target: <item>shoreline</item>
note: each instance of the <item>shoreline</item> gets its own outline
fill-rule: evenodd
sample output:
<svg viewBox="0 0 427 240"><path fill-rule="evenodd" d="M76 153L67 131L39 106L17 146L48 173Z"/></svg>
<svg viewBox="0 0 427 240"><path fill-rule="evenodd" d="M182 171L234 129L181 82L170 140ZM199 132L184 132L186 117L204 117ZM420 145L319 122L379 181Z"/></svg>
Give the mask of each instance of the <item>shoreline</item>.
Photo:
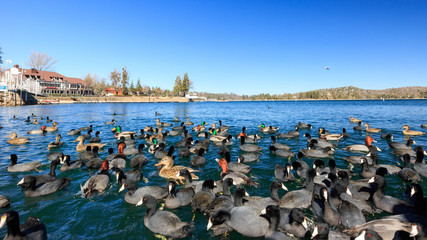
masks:
<svg viewBox="0 0 427 240"><path fill-rule="evenodd" d="M184 97L139 97L131 96L129 97L81 97L77 98L67 97L48 97L38 98L41 103L40 99L41 100L49 100L54 101L46 104L59 104L82 103L179 103L192 102L188 99ZM425 98L391 98L389 99L293 99L289 99L271 100L273 99L257 100L244 99L234 100L214 100L216 99L208 100L203 100L201 101L197 100L193 102L217 102L219 103L234 102L281 102L279 101L287 102L310 101L379 101L402 100L425 100Z"/></svg>
<svg viewBox="0 0 427 240"><path fill-rule="evenodd" d="M50 104L59 104L82 103L129 103L133 102L140 103L161 103L182 102L189 102L189 99L182 97L158 97L140 96L106 97L91 97L87 96L77 97L65 97L54 96L50 97L37 97L39 104L37 105Z"/></svg>
<svg viewBox="0 0 427 240"><path fill-rule="evenodd" d="M74 96L55 96L43 97L38 96L34 100L38 102L38 104L24 104L21 106L31 105L47 105L62 104L85 103L175 103L198 102L215 102L219 103L234 102L287 102L310 101L379 101L402 100L424 100L427 98L399 98L377 99L259 99L255 100L249 99L231 99L227 100L207 99L209 100L190 99L183 97L162 97L140 96L113 96L107 97ZM12 105L5 105L1 104L1 106L14 106ZM15 105L20 106L22 105Z"/></svg>

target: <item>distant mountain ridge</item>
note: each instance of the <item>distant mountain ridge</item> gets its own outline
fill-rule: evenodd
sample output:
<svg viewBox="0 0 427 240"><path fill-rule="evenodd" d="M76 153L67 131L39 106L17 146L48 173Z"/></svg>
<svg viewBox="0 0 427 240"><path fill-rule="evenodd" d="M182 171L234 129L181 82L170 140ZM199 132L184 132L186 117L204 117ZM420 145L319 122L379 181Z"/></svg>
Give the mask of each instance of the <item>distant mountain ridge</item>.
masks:
<svg viewBox="0 0 427 240"><path fill-rule="evenodd" d="M240 95L229 93L222 93L218 94L214 93L197 93L197 95L205 97L209 100L294 100L298 99L301 100L305 99L318 100L343 100L382 99L418 99L427 98L427 87L416 86L410 87L391 88L380 90L375 90L363 89L352 86L345 87L322 89L296 93L272 94Z"/></svg>

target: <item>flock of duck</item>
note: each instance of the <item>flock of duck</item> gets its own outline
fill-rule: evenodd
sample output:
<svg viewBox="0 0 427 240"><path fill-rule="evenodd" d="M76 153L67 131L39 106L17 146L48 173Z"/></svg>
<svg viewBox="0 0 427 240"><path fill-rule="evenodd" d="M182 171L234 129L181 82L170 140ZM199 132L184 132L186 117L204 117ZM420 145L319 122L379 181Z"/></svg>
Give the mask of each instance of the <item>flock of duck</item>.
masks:
<svg viewBox="0 0 427 240"><path fill-rule="evenodd" d="M28 174L17 183L23 190L25 198L36 198L60 191L73 182L70 178L56 176L57 166L61 164L59 172L72 171L84 168L99 170L83 183L79 183L82 196L86 198L105 192L112 183L110 177L115 174L119 192L125 191L124 200L129 204L144 205L146 209L143 224L154 233L173 238L184 238L190 236L194 230L194 222L184 222L174 213L165 209L179 209L190 204L194 213L206 216L206 229L214 235L223 235L235 231L246 237L263 237L267 239L285 239L300 238L325 239L427 239L425 232L427 224L427 202L420 185L427 176L427 166L424 161L425 151L421 146L414 147L416 136L422 136L424 132L411 130L404 124L402 134L409 137L405 143L394 142L392 134L386 133L365 123L363 129L361 120L351 117L350 122L356 124L353 131L366 131L365 141L358 144L346 146L345 150L364 154L337 159L333 158L338 142L352 137L345 129L340 133L331 133L323 128L319 128L317 139L310 136L312 125L299 122L293 131L280 133L278 127L259 124L259 132L250 135L244 126L235 137L227 131L231 128L220 122L209 125L205 122L196 125L187 118L184 123L177 116L172 122L162 122L158 118L153 124L138 131L123 131L114 119L104 124L114 126L110 132L117 140L117 146L108 150L108 154L103 160L97 153L107 145L101 141L99 130L92 138L92 125L68 131L67 135L76 137L74 142L78 142L75 149L79 153L79 159L72 161L69 153L49 152L50 170L47 174ZM47 239L46 227L40 219L30 216L24 224L20 225L19 214L12 210L3 214L0 221L0 228L7 225L8 231L5 239ZM271 141L268 151L282 161L270 163L274 179L269 186L262 186L250 174L251 168L256 168L260 152L265 150L257 143ZM387 195L385 175L397 174L408 189L403 195L406 200ZM159 176L166 180L165 186L137 186L144 178L142 173L146 164L152 164L157 167ZM388 141L390 148L401 160L404 166L382 164L378 154L381 150L374 144L378 141ZM208 151L217 151L216 161L222 171L215 179L206 179L202 174L204 165L215 159L205 159L204 154ZM41 162L18 163L18 155L12 152L7 172L30 172L43 166ZM28 134L41 134L58 131L58 123L32 116L35 120L25 119L27 123L43 125L39 121L53 122L51 126L29 131ZM300 129L305 132L302 136L307 139L307 148L292 153L290 146L284 143L301 137ZM13 145L28 144L30 140L11 131L7 143ZM270 196L249 196L247 189L270 187ZM55 140L47 145L48 150L62 147L61 135L57 134ZM287 187L292 182L304 182L302 187L290 192ZM231 149L237 145L240 153L235 162L231 160ZM0 196L0 207L7 207L11 204L6 196ZM189 159L187 164L175 165L176 157ZM382 218L369 221L369 214L384 213ZM348 169L337 168L337 161L348 163ZM173 144L169 144L166 140L170 137L180 138ZM280 198L279 191L287 192ZM152 155L149 159L144 151Z"/></svg>

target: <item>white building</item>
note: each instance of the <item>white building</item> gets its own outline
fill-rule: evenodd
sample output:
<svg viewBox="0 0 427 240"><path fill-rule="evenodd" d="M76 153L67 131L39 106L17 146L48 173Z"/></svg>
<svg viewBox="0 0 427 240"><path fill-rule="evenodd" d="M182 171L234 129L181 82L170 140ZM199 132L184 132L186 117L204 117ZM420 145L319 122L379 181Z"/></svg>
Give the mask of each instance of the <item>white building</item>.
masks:
<svg viewBox="0 0 427 240"><path fill-rule="evenodd" d="M91 89L84 88L84 81L79 78L74 78L66 77L58 73L50 71L39 71L35 69L23 69L18 67L20 66L15 64L13 68L5 70L0 77L0 90L6 91L15 90L25 90L31 93L40 95L61 94L84 95L92 95L93 93Z"/></svg>

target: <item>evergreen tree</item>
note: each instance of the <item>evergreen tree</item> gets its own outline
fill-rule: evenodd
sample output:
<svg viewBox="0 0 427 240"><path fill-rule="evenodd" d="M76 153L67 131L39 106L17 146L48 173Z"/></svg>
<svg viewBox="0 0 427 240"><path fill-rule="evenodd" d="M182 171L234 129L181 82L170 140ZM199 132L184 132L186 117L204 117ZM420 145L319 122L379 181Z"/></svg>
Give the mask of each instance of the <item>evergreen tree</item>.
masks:
<svg viewBox="0 0 427 240"><path fill-rule="evenodd" d="M122 89L124 95L128 95L128 90L127 85L129 80L128 75L128 73L125 66L123 69L122 67L122 77L121 81Z"/></svg>
<svg viewBox="0 0 427 240"><path fill-rule="evenodd" d="M175 83L173 89L173 95L175 96L179 96L181 91L182 85L181 77L178 75L176 78Z"/></svg>
<svg viewBox="0 0 427 240"><path fill-rule="evenodd" d="M132 93L132 95L135 91L134 83L135 82L131 81L129 89L130 93Z"/></svg>
<svg viewBox="0 0 427 240"><path fill-rule="evenodd" d="M192 83L188 76L188 73L184 73L184 75L181 86L181 91L185 97L186 93L187 95L189 91L192 86Z"/></svg>
<svg viewBox="0 0 427 240"><path fill-rule="evenodd" d="M142 86L141 85L140 78L138 78L138 79L135 90L136 91L139 96L143 90Z"/></svg>
<svg viewBox="0 0 427 240"><path fill-rule="evenodd" d="M2 58L2 56L1 56L3 53L1 50L3 49L0 47L0 64L2 64L3 63Z"/></svg>

